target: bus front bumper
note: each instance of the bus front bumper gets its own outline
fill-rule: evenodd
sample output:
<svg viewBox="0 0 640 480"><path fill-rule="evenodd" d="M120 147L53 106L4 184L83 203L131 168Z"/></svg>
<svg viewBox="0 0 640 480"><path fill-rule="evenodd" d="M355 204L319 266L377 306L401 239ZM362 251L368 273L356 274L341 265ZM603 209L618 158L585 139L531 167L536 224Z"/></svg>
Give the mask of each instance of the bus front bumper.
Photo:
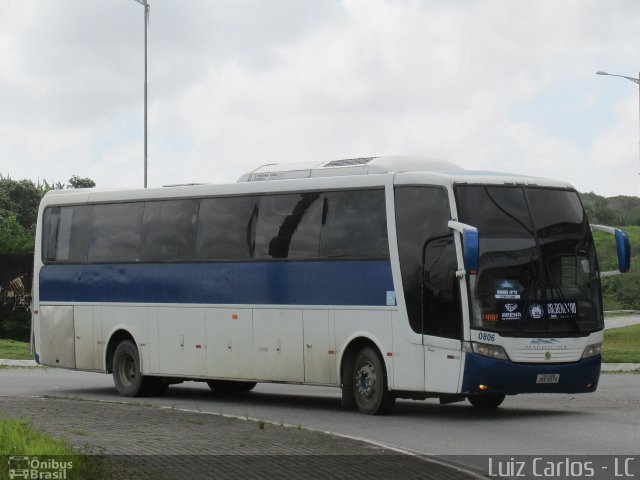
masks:
<svg viewBox="0 0 640 480"><path fill-rule="evenodd" d="M525 364L485 357L474 353L466 353L462 390L462 394L501 394L512 395L524 393L583 393L592 392L596 390L600 374L601 356L597 356L577 362L565 364Z"/></svg>

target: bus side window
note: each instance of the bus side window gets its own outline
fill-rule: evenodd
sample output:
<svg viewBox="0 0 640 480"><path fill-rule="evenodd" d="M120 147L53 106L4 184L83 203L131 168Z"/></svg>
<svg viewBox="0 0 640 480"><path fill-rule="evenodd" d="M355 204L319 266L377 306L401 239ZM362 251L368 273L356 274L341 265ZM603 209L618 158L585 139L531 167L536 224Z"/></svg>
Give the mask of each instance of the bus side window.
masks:
<svg viewBox="0 0 640 480"><path fill-rule="evenodd" d="M142 224L142 218L144 210L144 203L140 202L130 203L98 204L93 206L93 223L89 240L88 255L89 262L135 262L140 260L140 251Z"/></svg>
<svg viewBox="0 0 640 480"><path fill-rule="evenodd" d="M320 217L321 209L320 192L305 193L265 195L260 198L260 208L256 230L255 258L317 258L320 238Z"/></svg>
<svg viewBox="0 0 640 480"><path fill-rule="evenodd" d="M239 196L233 197L210 198L201 200L199 212L196 253L198 259L207 260L241 260L250 259L252 255L253 234L248 234L252 219L257 209L258 197L254 196Z"/></svg>
<svg viewBox="0 0 640 480"><path fill-rule="evenodd" d="M290 242L288 254L288 258L318 258L319 254L322 222L322 215L325 196L317 193L308 193L303 195L296 209L304 210L304 214L299 222Z"/></svg>
<svg viewBox="0 0 640 480"><path fill-rule="evenodd" d="M338 258L388 258L389 254L386 219L386 210L385 193L383 189L363 190L329 192L325 195L327 199L326 216L321 235L320 252L321 257Z"/></svg>
<svg viewBox="0 0 640 480"><path fill-rule="evenodd" d="M155 201L146 203L143 221L142 256L142 261L182 260L190 260L194 258L195 252L196 222L199 201L195 200L172 200L170 201Z"/></svg>
<svg viewBox="0 0 640 480"><path fill-rule="evenodd" d="M61 207L57 239L56 256L56 261L61 261L79 263L85 263L87 260L87 253L89 233L92 217L92 205L78 205L80 206Z"/></svg>
<svg viewBox="0 0 640 480"><path fill-rule="evenodd" d="M43 232L42 243L43 261L47 262L56 260L56 254L57 236L59 220L59 207L52 207L45 210L43 217Z"/></svg>
<svg viewBox="0 0 640 480"><path fill-rule="evenodd" d="M424 334L457 339L462 339L462 318L461 303L459 288L459 281L456 276L457 264L455 246L452 234L444 238L437 239L429 243L425 252L424 275L424 296L423 300L424 322Z"/></svg>
<svg viewBox="0 0 640 480"><path fill-rule="evenodd" d="M440 187L410 186L400 186L395 188L395 209L398 245L404 296L411 328L414 332L453 338L461 338L462 330L462 320L458 281L455 275L457 264L453 239L447 225L450 218L450 209L446 190ZM424 281L424 296L421 298L421 285ZM423 271L423 253L425 254Z"/></svg>

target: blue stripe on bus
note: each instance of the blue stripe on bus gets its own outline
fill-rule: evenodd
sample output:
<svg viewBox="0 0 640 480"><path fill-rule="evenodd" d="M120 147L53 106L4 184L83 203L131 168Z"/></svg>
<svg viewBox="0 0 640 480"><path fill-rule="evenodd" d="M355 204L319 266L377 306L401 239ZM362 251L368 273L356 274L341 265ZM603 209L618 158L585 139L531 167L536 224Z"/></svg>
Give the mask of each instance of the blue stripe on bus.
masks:
<svg viewBox="0 0 640 480"><path fill-rule="evenodd" d="M40 302L111 302L156 303L302 305L381 306L387 305L387 291L393 291L391 268L389 260L373 260L369 261L288 261L217 263L145 264L45 265L40 272Z"/></svg>

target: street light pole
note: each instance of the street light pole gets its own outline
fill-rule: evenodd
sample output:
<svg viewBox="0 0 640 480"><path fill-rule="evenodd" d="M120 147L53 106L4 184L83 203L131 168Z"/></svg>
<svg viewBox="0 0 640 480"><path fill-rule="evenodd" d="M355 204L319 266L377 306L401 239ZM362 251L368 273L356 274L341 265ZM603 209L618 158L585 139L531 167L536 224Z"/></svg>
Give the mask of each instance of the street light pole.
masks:
<svg viewBox="0 0 640 480"><path fill-rule="evenodd" d="M638 95L639 101L639 145L639 171L638 175L640 175L640 71L638 78L631 77L622 75L611 74L604 71L597 71L596 74L599 75L611 76L623 78L635 83L638 85L639 97Z"/></svg>
<svg viewBox="0 0 640 480"><path fill-rule="evenodd" d="M148 162L147 149L147 89L147 31L149 19L150 6L146 0L134 0L138 3L144 6L144 188L147 188L147 164Z"/></svg>

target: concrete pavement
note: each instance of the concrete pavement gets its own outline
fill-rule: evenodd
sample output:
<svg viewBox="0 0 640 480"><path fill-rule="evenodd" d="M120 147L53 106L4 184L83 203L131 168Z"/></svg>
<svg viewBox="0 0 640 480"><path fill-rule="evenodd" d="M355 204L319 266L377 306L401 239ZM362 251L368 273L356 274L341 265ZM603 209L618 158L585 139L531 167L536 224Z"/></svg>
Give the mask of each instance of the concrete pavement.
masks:
<svg viewBox="0 0 640 480"><path fill-rule="evenodd" d="M286 426L260 421L248 421L221 415L159 407L143 403L129 404L60 398L0 397L0 416L27 419L35 429L65 440L85 453L105 455L107 461L118 467L126 466L127 478L156 478L163 479L186 478L246 479L279 478L313 479L328 478L443 479L461 480L482 478L476 474L444 464L434 458L414 455L358 440L294 426Z"/></svg>

